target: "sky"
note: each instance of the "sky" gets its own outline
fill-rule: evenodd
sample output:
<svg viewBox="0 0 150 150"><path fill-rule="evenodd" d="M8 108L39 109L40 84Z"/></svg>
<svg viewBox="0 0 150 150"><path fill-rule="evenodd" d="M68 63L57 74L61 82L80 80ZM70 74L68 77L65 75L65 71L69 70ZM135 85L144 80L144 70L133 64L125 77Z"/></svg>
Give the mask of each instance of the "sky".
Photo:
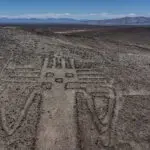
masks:
<svg viewBox="0 0 150 150"><path fill-rule="evenodd" d="M150 0L0 0L0 17L17 18L44 18L42 19L54 17L55 18L65 18L84 19L101 19L118 18L128 16L132 17L133 16L150 16Z"/></svg>

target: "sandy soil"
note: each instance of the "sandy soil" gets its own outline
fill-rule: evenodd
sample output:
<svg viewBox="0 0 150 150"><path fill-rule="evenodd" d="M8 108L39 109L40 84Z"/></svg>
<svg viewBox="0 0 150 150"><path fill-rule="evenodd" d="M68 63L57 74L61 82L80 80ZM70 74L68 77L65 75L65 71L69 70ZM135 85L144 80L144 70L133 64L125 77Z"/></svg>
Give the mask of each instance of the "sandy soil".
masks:
<svg viewBox="0 0 150 150"><path fill-rule="evenodd" d="M34 32L28 29L15 27L1 27L0 30L0 126L0 149L5 150L109 150L150 150L150 144L150 89L150 49L148 41L150 40L150 32L148 28L132 28L132 33L130 28L110 28L92 29L79 28L79 29L59 30L54 33L50 32L45 35L45 29L40 29L40 35L36 27Z"/></svg>

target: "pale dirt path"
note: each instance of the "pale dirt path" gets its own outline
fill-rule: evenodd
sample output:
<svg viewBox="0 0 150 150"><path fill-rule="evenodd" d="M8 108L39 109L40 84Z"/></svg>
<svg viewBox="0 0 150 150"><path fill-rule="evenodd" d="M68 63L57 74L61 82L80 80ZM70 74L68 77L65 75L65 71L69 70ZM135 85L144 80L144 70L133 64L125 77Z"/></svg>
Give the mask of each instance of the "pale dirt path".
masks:
<svg viewBox="0 0 150 150"><path fill-rule="evenodd" d="M53 32L59 34L63 34L76 33L84 32L89 31L94 31L92 30L87 29L79 30L75 29L77 30L71 30L63 31L59 31Z"/></svg>
<svg viewBox="0 0 150 150"><path fill-rule="evenodd" d="M38 131L37 144L37 150L77 150L76 131L76 126L74 114L74 102L75 104L74 97L74 93L73 91L69 91L65 92L64 89L64 85L62 84L54 84L51 91L44 92L44 94L43 101L41 118Z"/></svg>

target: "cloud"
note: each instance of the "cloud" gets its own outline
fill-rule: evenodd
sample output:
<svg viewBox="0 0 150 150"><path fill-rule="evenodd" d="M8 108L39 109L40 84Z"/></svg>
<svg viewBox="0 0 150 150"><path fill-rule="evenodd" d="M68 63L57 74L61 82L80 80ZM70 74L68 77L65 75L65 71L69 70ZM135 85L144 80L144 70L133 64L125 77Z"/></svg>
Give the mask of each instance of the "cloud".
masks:
<svg viewBox="0 0 150 150"><path fill-rule="evenodd" d="M108 13L102 12L104 13L96 13L98 14L94 13L96 14L92 13L89 15L94 16L95 16L99 18L103 18L106 19L111 18L115 18L128 17L134 17L138 16L134 13L124 14L114 14Z"/></svg>
<svg viewBox="0 0 150 150"><path fill-rule="evenodd" d="M27 18L35 18L40 19L55 18L66 18L81 19L109 19L114 18L129 17L134 17L138 15L134 13L122 14L116 14L103 12L101 13L93 13L79 14L63 13L51 13L35 14L30 14L14 15L0 15L0 17L3 17L12 19Z"/></svg>
<svg viewBox="0 0 150 150"><path fill-rule="evenodd" d="M59 13L44 13L42 14L29 14L15 15L2 15L4 16L1 15L0 17L3 17L12 19L27 18L35 18L40 19L55 18L63 18L71 15L68 13L61 13L63 14Z"/></svg>

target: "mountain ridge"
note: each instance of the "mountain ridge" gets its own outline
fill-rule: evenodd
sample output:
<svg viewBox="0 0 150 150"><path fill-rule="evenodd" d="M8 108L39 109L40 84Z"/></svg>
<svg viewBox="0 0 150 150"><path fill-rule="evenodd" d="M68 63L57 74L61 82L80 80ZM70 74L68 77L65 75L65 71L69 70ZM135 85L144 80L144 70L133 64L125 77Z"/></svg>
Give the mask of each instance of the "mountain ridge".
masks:
<svg viewBox="0 0 150 150"><path fill-rule="evenodd" d="M44 23L42 24L49 23L53 23L70 24L81 24L98 25L150 25L150 17L147 17L141 16L139 17L127 17L119 18L109 19L97 20L93 20L83 19L79 20L71 18L48 18L44 19L34 18L12 18L2 17L0 18L0 22L1 24L6 23L10 24L13 23L26 23L30 24L35 23Z"/></svg>

